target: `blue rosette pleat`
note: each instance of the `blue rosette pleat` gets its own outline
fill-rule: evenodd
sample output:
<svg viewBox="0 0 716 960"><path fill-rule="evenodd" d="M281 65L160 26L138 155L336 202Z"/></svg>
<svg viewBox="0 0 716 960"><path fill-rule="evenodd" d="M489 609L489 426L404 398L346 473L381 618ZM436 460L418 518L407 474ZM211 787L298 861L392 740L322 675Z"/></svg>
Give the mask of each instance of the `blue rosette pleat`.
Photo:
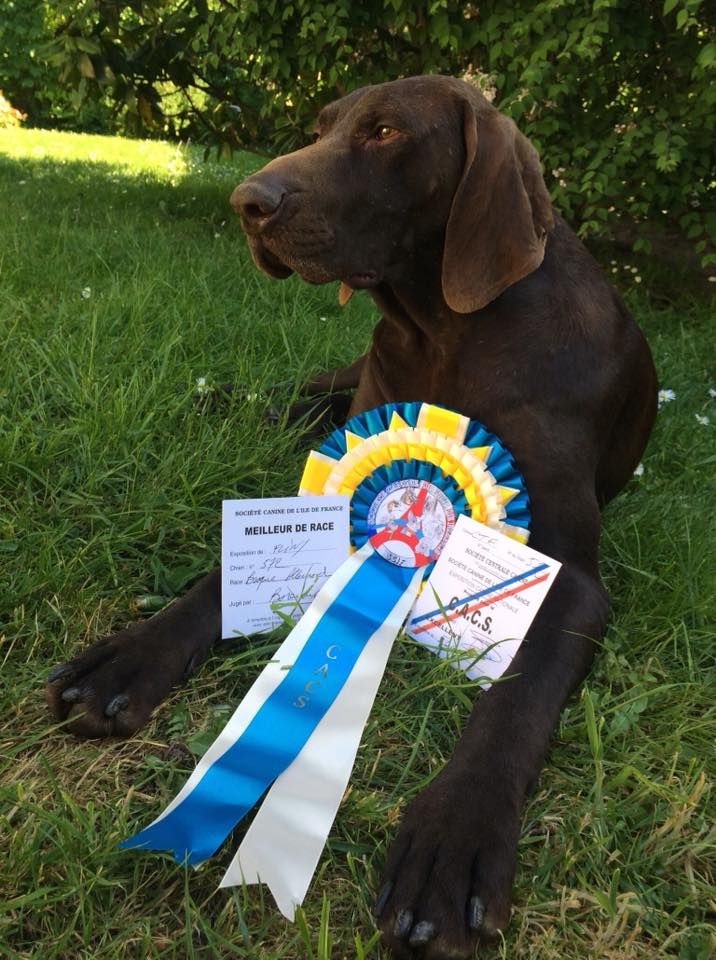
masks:
<svg viewBox="0 0 716 960"><path fill-rule="evenodd" d="M339 460L347 451L345 435L350 433L365 439L389 429L391 419L394 413L398 413L407 424L413 428L416 424L422 403L418 402L408 403L389 403L350 418L343 427L335 429L319 447L319 452Z"/></svg>
<svg viewBox="0 0 716 960"><path fill-rule="evenodd" d="M504 523L528 530L531 520L530 502L524 479L517 467L511 454L495 434L479 421L471 419L462 442L467 449L489 448L484 465L497 484L515 490L515 494L504 505ZM319 448L319 452L338 461L348 452L346 433L365 439L390 429L391 420L395 412L410 428L417 425L422 402L388 403L350 418L345 425L333 431ZM436 483L435 477L444 476L438 467L424 461L403 461L394 461L389 468L381 468L366 478L356 490L352 504L352 544L358 548L367 537L359 507L372 492L373 498L382 486L400 479L414 478ZM455 506L456 513L471 514L463 497L464 506Z"/></svg>

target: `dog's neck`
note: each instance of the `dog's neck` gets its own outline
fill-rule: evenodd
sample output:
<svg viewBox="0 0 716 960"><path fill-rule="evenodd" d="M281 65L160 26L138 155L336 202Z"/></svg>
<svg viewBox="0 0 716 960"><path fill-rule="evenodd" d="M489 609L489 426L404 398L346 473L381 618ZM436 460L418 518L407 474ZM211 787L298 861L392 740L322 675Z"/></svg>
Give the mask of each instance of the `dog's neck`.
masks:
<svg viewBox="0 0 716 960"><path fill-rule="evenodd" d="M428 300L417 290L396 288L385 280L369 292L385 321L399 336L405 349L422 349L439 343L443 332L445 319L439 304L432 297ZM420 304L419 310L415 305Z"/></svg>
<svg viewBox="0 0 716 960"><path fill-rule="evenodd" d="M370 290L370 294L385 321L399 336L405 349L416 349L428 354L440 355L450 348L451 332L460 329L465 318L453 312L447 304L443 295L440 276L435 271L434 260L432 266L413 268L408 271L394 271L392 276Z"/></svg>
<svg viewBox="0 0 716 960"><path fill-rule="evenodd" d="M439 283L429 283L429 277L423 277L420 283L382 282L369 292L382 316L374 331L370 354L370 374L381 403L397 399L410 399L419 395L425 400L440 401L438 386L441 380L452 381L456 360L460 354L460 343L464 342L467 326L471 326L472 317L455 314L446 303Z"/></svg>

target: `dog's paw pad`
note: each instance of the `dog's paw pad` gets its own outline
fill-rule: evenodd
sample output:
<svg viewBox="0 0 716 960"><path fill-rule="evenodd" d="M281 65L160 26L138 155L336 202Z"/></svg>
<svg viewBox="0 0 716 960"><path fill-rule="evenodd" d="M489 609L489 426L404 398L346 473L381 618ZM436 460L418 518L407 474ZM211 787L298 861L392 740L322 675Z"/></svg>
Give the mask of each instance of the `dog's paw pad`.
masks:
<svg viewBox="0 0 716 960"><path fill-rule="evenodd" d="M165 694L168 683L162 671L158 671L153 657L149 658L147 640L131 630L120 634L99 640L70 661L59 665L48 674L45 692L47 702L54 717L66 723L69 730L79 736L88 737L127 736L139 729Z"/></svg>
<svg viewBox="0 0 716 960"><path fill-rule="evenodd" d="M518 832L518 805L506 798L494 800L498 790L481 789L474 781L469 785L449 792L439 786L428 789L411 804L388 856L385 880L376 899L375 913L386 944L397 958L431 960L462 960L473 956L480 941L493 937L509 923L511 888ZM469 805L464 801L468 792L474 793Z"/></svg>

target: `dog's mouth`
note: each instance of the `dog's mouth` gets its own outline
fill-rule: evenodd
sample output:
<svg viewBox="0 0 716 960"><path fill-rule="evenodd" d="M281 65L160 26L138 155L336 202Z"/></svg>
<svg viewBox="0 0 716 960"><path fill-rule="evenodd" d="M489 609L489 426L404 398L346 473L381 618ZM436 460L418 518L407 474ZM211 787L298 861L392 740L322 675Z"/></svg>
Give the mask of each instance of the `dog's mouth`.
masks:
<svg viewBox="0 0 716 960"><path fill-rule="evenodd" d="M353 289L368 289L376 286L380 281L380 277L377 271L373 270L353 273L343 279L347 285Z"/></svg>
<svg viewBox="0 0 716 960"><path fill-rule="evenodd" d="M257 267L270 276L276 279L284 279L290 276L294 271L267 248L265 244L257 237L253 236L247 236L248 241L252 256Z"/></svg>
<svg viewBox="0 0 716 960"><path fill-rule="evenodd" d="M248 236L248 241L254 261L258 268L275 279L285 279L295 272L306 282L320 284L340 280L352 290L369 289L378 285L382 279L379 272L375 269L351 272L330 269L301 256L291 257L295 261L291 266L272 251L264 240L257 237Z"/></svg>

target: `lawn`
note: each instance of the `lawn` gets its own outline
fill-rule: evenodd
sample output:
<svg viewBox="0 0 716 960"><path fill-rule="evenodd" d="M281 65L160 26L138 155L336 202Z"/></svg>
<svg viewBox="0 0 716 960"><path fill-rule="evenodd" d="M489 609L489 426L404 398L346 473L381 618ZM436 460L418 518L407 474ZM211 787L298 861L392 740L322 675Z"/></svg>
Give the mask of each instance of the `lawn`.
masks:
<svg viewBox="0 0 716 960"><path fill-rule="evenodd" d="M299 430L262 425L262 401L234 399L223 409L200 413L196 404L196 381L242 383L251 397L279 380L298 384L314 371L351 360L365 348L375 316L364 294L339 308L336 288L272 281L256 272L226 200L234 184L262 162L247 154L217 165L174 145L24 130L0 132L0 336L4 361L0 395L0 825L0 955L15 958L314 958L380 958L370 911L386 849L406 802L441 768L469 711L473 684L404 637L397 642L360 750L354 774L298 924L288 925L261 888L216 889L237 837L198 872L177 867L166 855L118 851L117 843L162 810L278 642L275 637L217 653L132 741L84 742L73 739L46 713L41 690L49 668L96 637L160 607L197 574L218 562L221 498L294 493L304 456ZM606 513L601 566L613 599L613 619L588 685L566 707L543 775L525 813L513 920L503 943L484 949L484 957L520 960L704 960L711 955L714 912L713 754L714 730L714 433L716 417L713 316L688 274L607 252L604 261L651 341L663 386L676 394L662 406L641 473Z"/></svg>

